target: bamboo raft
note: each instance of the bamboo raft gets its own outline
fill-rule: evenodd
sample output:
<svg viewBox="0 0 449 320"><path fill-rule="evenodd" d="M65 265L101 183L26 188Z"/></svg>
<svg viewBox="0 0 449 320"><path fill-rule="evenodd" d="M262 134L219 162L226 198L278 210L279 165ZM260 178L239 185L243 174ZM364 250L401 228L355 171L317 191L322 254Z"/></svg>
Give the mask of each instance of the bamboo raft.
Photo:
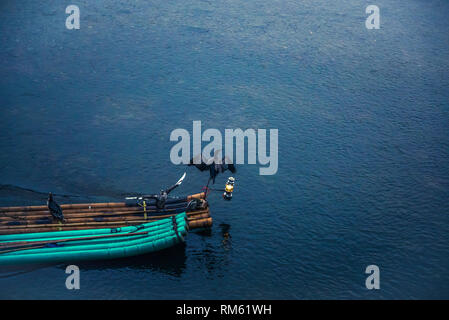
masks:
<svg viewBox="0 0 449 320"><path fill-rule="evenodd" d="M175 216L139 225L112 229L111 228L82 230L15 234L11 235L0 235L0 265L14 265L28 263L44 263L123 258L158 251L183 242L188 230L186 213L180 213Z"/></svg>
<svg viewBox="0 0 449 320"><path fill-rule="evenodd" d="M157 251L184 242L184 238L189 230L207 228L212 225L212 220L207 202L205 192L180 198L172 198L167 200L164 209L157 209L155 201L138 198L129 198L124 202L100 203L61 204L64 220L56 220L45 206L0 207L0 265L29 263L60 262L95 259L109 259L127 257Z"/></svg>
<svg viewBox="0 0 449 320"><path fill-rule="evenodd" d="M46 206L0 207L0 235L24 233L32 233L56 231L82 230L100 228L116 228L126 226L131 226L167 218L182 212L186 212L189 229L206 228L210 227L212 223L209 207L190 210L187 206L190 201L194 199L205 199L205 193L199 193L182 198L168 199L164 210L157 209L151 201L147 206L143 207L135 203L123 202L99 203L65 204L61 205L64 215L64 221L56 221L52 216Z"/></svg>

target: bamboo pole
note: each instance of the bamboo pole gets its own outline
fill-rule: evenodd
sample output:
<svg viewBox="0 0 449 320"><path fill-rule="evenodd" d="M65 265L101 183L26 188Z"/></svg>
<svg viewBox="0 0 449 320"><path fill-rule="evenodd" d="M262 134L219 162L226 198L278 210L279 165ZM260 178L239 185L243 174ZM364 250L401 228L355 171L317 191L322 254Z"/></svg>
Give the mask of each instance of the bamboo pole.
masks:
<svg viewBox="0 0 449 320"><path fill-rule="evenodd" d="M107 225L112 224L119 222L149 222L162 219L163 218L170 217L173 215L168 215L149 217L148 216L147 220L142 220L143 217L137 217L134 219L120 218L116 221L112 220L96 221L88 221L84 220L76 222L71 223L51 224L30 224L14 225L0 226L0 235L3 230L19 229L28 228L41 228L50 227L63 228L92 225L107 224ZM140 220L136 219L140 218Z"/></svg>
<svg viewBox="0 0 449 320"><path fill-rule="evenodd" d="M61 225L53 225L52 227L38 228L28 229L30 228L15 229L11 229L1 230L0 234L5 235L12 234L31 233L29 232L38 233L40 232L63 231L84 230L106 228L118 228L126 226L133 226L158 220L134 220L136 221L122 222L116 222L105 224L106 223L101 223L84 226L72 227L68 228ZM190 225L191 221L189 221L187 225L188 229L193 229L196 227Z"/></svg>
<svg viewBox="0 0 449 320"><path fill-rule="evenodd" d="M104 212L92 212L80 213L64 214L64 218L67 220L78 218L86 218L103 217L107 217L131 215L144 215L146 211L140 210L135 210ZM44 216L33 216L18 217L0 216L0 224L7 224L13 222L19 223L25 221L25 222L36 221L36 223L44 218L53 219L52 215ZM164 213L175 214L185 208L178 208L176 209L165 209L164 211L156 210L147 210L146 213L150 216L155 213Z"/></svg>
<svg viewBox="0 0 449 320"><path fill-rule="evenodd" d="M187 200L189 201L193 199L205 199L205 192L200 192L202 193L199 193L187 196Z"/></svg>
<svg viewBox="0 0 449 320"><path fill-rule="evenodd" d="M103 215L91 217L74 217L66 218L62 225L62 226L66 226L73 223L88 222L92 222L125 221L129 221L140 220L144 218L144 213L143 211L138 215L134 214L130 215L115 215L113 216ZM17 224L10 225L11 221L6 222L0 222L0 234L2 229L2 228L11 227L16 227L20 229L20 227L26 227L35 225L42 226L48 226L50 225L58 227L61 226L61 224L55 223L39 223L40 219L35 220L29 219L25 221L12 221ZM147 218L149 220L155 220L164 218L172 216L177 213L169 213L169 214L154 216L149 215ZM190 212L187 214L189 217L194 215L201 214L209 213L209 210L202 210L200 211ZM48 218L49 222L53 219Z"/></svg>
<svg viewBox="0 0 449 320"><path fill-rule="evenodd" d="M129 236L144 235L148 235L149 231L144 231L142 232L113 234L94 236L82 237L74 238L56 239L52 240L34 241L19 241L3 243L0 243L0 254L4 253L3 249L19 248L25 248L30 246L50 244L57 243L72 241L78 241L93 240L105 238L125 237Z"/></svg>
<svg viewBox="0 0 449 320"><path fill-rule="evenodd" d="M129 206L114 208L104 207L98 207L87 209L69 209L63 210L63 215L69 215L75 213L85 213L106 212L135 211L143 210L143 206L137 206L133 207ZM16 212L2 211L0 209L0 217L11 217L34 216L46 216L51 215L47 207L46 210L24 211L14 211ZM167 204L165 208L168 210L172 210L187 207L187 202L180 203L172 204ZM161 211L153 205L147 205L146 207L149 212L153 211L154 212Z"/></svg>
<svg viewBox="0 0 449 320"><path fill-rule="evenodd" d="M210 215L210 212L207 208L206 210L196 211L187 213L187 217L189 218L193 218L197 216L197 215L206 214Z"/></svg>
<svg viewBox="0 0 449 320"><path fill-rule="evenodd" d="M118 215L135 214L145 213L144 209L140 207L135 210L124 210L102 211L80 212L76 212L68 214L64 212L64 218L86 217L105 216L109 215L112 216ZM37 215L15 216L7 216L0 214L0 221L14 221L27 220L48 218L52 218L52 216L49 212L47 215ZM187 209L184 207L177 208L168 208L162 211L160 210L145 210L149 214L165 212L182 212L182 210Z"/></svg>
<svg viewBox="0 0 449 320"><path fill-rule="evenodd" d="M189 221L189 226L191 229L200 228L207 228L212 226L212 218L207 218L203 219L200 219L192 221Z"/></svg>
<svg viewBox="0 0 449 320"><path fill-rule="evenodd" d="M148 216L147 220L142 220L143 217L138 216L130 218L126 217L110 217L113 219L107 219L107 217L104 217L103 221L86 221L86 219L79 219L79 220L67 223L36 224L27 223L16 225L0 225L0 234L2 234L5 230L41 228L65 228L83 226L106 224L110 224L124 222L143 222L147 221L148 222L165 218L173 216L175 214L168 214L166 215L152 216ZM200 214L209 214L209 209L205 210L186 213L188 217L194 216Z"/></svg>
<svg viewBox="0 0 449 320"><path fill-rule="evenodd" d="M26 225L21 225L13 226L16 228L7 228L0 226L0 234L15 234L35 232L41 232L75 230L81 230L101 228L106 228L128 226L154 221L164 218L171 217L177 213L172 213L170 214L154 216L149 216L147 220L143 220L142 217L137 216L132 216L133 219L126 219L126 222L122 219L118 219L118 221L98 221L86 223L70 223L69 225L56 223L52 224L38 224L30 228ZM212 225L212 220L210 217L210 211L208 207L204 210L200 210L188 212L186 214L188 218L188 225L191 229L209 227Z"/></svg>
<svg viewBox="0 0 449 320"><path fill-rule="evenodd" d="M55 225L53 224L49 225L17 226L22 228L12 229L1 229L0 234L4 235L9 234L28 233L43 232L58 231L81 230L91 229L112 228L116 228L124 226L130 226L137 225L150 222L158 221L160 219L156 219L152 220L136 220L130 221L108 222L96 222L76 223L68 225Z"/></svg>
<svg viewBox="0 0 449 320"><path fill-rule="evenodd" d="M123 202L116 203L110 202L112 203L92 203L70 204L64 204L60 205L62 210L72 209L105 208L117 208L124 207L127 205ZM0 207L0 211L7 212L19 212L42 211L48 210L47 205L41 205L39 206L28 206L6 207Z"/></svg>
<svg viewBox="0 0 449 320"><path fill-rule="evenodd" d="M189 223L191 221L193 221L201 219L209 218L210 216L210 214L208 213L203 213L205 214L201 214L191 217L192 218L188 218Z"/></svg>
<svg viewBox="0 0 449 320"><path fill-rule="evenodd" d="M21 229L7 230L1 230L0 234L5 235L14 234L33 233L48 232L67 231L84 230L104 228L117 228L125 226L131 226L139 223L137 223L127 224L117 223L113 226L109 225L97 225L77 227L73 227L66 229L62 227L56 227L36 228L31 230L26 228ZM145 221L148 222L152 222L150 221Z"/></svg>
<svg viewBox="0 0 449 320"><path fill-rule="evenodd" d="M107 202L105 203L91 203L69 204L62 204L61 207L62 210L78 209L103 208L120 208L130 206L123 202ZM40 206L24 206L4 207L0 207L0 212L19 212L42 211L48 211L47 205L42 205ZM206 193L202 192L197 194L190 195L185 198L180 198L175 200L176 202L171 203L184 202L189 201L193 199L204 199Z"/></svg>

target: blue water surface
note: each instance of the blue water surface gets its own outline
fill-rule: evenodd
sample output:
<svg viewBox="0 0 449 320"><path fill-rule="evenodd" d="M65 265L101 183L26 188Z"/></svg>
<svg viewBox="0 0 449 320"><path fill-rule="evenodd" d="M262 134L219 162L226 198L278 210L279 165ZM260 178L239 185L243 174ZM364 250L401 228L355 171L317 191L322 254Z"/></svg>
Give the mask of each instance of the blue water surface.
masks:
<svg viewBox="0 0 449 320"><path fill-rule="evenodd" d="M258 165L239 165L234 200L225 203L217 193L209 196L214 223L210 232L190 233L185 244L156 254L121 260L77 263L81 270L81 290L65 289L65 264L0 269L0 299L85 299L370 299L449 298L449 19L449 2L443 0L375 1L349 0L211 1L206 0L58 1L4 0L0 7L0 206L44 204L48 190L58 194L58 202L121 201L126 194L154 192L175 182L187 168L170 163L170 133L178 127L192 131L193 120L201 120L204 128L279 129L279 171L273 176L261 176ZM191 167L183 185L175 191L177 195L199 192L208 177ZM365 289L365 268L372 263L380 267L380 290ZM80 30L68 30L65 26L67 4L79 5L81 13ZM381 17L380 30L365 29L366 7L371 4L379 5ZM217 177L216 187L223 187L228 174Z"/></svg>

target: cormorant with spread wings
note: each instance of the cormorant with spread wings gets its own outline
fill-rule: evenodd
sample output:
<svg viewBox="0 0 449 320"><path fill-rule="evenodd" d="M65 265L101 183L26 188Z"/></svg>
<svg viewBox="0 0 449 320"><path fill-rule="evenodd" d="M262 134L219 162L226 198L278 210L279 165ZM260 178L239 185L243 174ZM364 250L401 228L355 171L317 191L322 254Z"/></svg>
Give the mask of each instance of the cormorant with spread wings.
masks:
<svg viewBox="0 0 449 320"><path fill-rule="evenodd" d="M211 180L214 185L215 179L218 174L228 170L235 174L236 168L228 156L224 156L220 159L218 155L221 150L214 151L214 158L209 158L205 157L200 154L190 160L189 166L194 166L201 171L209 170L209 179L207 185L208 186Z"/></svg>

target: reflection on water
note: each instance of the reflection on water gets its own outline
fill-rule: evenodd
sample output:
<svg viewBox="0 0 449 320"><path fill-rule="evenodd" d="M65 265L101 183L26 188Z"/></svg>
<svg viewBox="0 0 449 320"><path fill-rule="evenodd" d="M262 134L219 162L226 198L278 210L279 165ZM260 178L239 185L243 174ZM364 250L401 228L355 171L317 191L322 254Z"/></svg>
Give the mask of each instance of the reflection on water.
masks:
<svg viewBox="0 0 449 320"><path fill-rule="evenodd" d="M186 243L182 243L175 246L158 252L126 258L103 261L89 261L73 262L82 270L99 270L120 269L124 268L133 269L139 271L160 272L168 274L173 276L180 277L186 268ZM65 268L67 264L60 266Z"/></svg>
<svg viewBox="0 0 449 320"><path fill-rule="evenodd" d="M228 224L223 223L218 226L221 228L221 231L223 239L222 241L223 247L226 251L227 251L231 249L231 239L232 237L230 233L231 226Z"/></svg>
<svg viewBox="0 0 449 320"><path fill-rule="evenodd" d="M50 265L40 264L38 264L33 265L29 265L11 266L0 266L0 279L8 278L22 275L48 267Z"/></svg>
<svg viewBox="0 0 449 320"><path fill-rule="evenodd" d="M207 237L211 237L212 235L212 229L199 229L197 230L193 230L193 231L195 234Z"/></svg>
<svg viewBox="0 0 449 320"><path fill-rule="evenodd" d="M19 266L0 266L0 279L13 277L50 267L54 267L65 270L67 266L72 264L79 267L80 271L99 270L121 269L125 268L139 271L156 272L161 272L173 276L180 277L186 268L186 245L183 243L176 246L158 252L126 258L108 260L94 261L75 261L63 263L53 264L17 265Z"/></svg>
<svg viewBox="0 0 449 320"><path fill-rule="evenodd" d="M204 268L206 272L206 279L215 279L224 277L228 271L230 259L229 255L231 247L231 237L230 232L231 226L228 224L222 223L218 225L221 237L214 236L213 233L214 228L197 232L194 233L200 236L198 239L190 239L193 240L199 240L200 244L196 246L188 252L189 257L192 258L192 265L198 265Z"/></svg>

